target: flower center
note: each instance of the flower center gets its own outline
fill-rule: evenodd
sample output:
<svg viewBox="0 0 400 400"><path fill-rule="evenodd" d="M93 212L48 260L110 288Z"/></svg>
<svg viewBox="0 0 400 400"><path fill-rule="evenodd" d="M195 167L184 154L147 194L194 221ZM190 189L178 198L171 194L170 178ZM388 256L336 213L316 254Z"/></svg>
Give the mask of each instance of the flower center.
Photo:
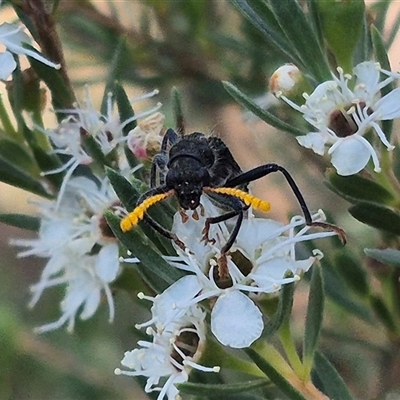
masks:
<svg viewBox="0 0 400 400"><path fill-rule="evenodd" d="M221 289L225 289L233 286L233 281L229 272L228 266L224 264L226 264L226 259L221 258L217 260L213 257L210 261L210 264L215 261L218 265L218 268L213 268L213 278L216 285ZM250 273L253 268L253 265L249 259L243 255L243 253L238 250L234 250L236 251L229 252L228 255L244 276L246 276ZM223 272L226 271L226 273Z"/></svg>
<svg viewBox="0 0 400 400"><path fill-rule="evenodd" d="M111 239L116 240L115 236L103 214L100 215L98 225L102 238L106 240L110 240ZM118 209L121 205L120 201L116 200L109 208L108 206L108 210L114 211L114 212L118 210Z"/></svg>
<svg viewBox="0 0 400 400"><path fill-rule="evenodd" d="M181 330L180 334L176 338L174 344L173 349L170 355L170 357L174 359L178 364L183 365L184 358L180 352L186 357L189 357L193 359L198 349L200 339L198 335L195 331L195 326L191 325ZM179 351L174 348L175 346Z"/></svg>
<svg viewBox="0 0 400 400"><path fill-rule="evenodd" d="M350 136L356 133L358 129L357 123L355 121L353 114L359 110L363 110L366 106L366 102L361 102L356 105L352 104L347 106L342 109L337 109L332 112L329 117L329 122L328 127L335 132L337 136L342 138ZM367 110L367 115L373 114L371 113L374 111L369 108Z"/></svg>

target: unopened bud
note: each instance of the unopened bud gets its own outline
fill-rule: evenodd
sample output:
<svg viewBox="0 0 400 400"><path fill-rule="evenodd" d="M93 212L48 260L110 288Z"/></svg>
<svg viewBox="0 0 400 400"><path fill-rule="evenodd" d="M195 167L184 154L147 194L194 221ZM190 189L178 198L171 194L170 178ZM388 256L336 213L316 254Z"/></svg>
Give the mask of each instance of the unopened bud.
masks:
<svg viewBox="0 0 400 400"><path fill-rule="evenodd" d="M311 90L309 84L300 70L293 64L285 64L277 69L270 78L269 83L269 87L271 92L278 98L284 96L294 101L300 98L303 92Z"/></svg>

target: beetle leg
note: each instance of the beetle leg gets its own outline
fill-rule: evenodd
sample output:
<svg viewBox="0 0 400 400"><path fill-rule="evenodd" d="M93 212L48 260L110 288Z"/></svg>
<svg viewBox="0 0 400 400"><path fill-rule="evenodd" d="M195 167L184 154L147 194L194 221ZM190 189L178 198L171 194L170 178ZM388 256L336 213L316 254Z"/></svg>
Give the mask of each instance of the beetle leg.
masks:
<svg viewBox="0 0 400 400"><path fill-rule="evenodd" d="M311 226L315 226L334 231L337 233L343 244L346 244L346 234L342 229L332 224L321 222L316 222L312 221L312 216L302 194L290 173L283 167L277 164L272 163L270 164L266 164L255 168L249 171L243 173L229 180L225 184L225 186L234 187L245 184L263 177L274 172L281 172L284 176L286 180L298 201L304 216L306 225Z"/></svg>

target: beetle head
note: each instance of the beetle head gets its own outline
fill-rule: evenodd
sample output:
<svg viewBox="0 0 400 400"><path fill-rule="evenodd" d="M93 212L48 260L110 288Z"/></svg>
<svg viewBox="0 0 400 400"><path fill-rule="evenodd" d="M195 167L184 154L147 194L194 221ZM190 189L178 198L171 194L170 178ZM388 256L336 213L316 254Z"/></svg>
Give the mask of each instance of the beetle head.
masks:
<svg viewBox="0 0 400 400"><path fill-rule="evenodd" d="M203 187L209 185L210 177L206 168L200 164L194 165L193 160L188 169L181 165L177 168L170 168L166 177L166 182L167 186L175 190L176 195L180 206L186 210L190 209L195 210L199 205L201 196L203 191Z"/></svg>

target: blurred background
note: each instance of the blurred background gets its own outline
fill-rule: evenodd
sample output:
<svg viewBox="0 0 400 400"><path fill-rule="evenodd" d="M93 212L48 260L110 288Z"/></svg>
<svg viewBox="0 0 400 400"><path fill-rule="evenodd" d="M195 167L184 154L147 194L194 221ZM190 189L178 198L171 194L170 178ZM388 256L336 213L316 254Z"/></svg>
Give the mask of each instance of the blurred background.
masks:
<svg viewBox="0 0 400 400"><path fill-rule="evenodd" d="M62 42L69 74L78 100L84 98L84 84L89 84L93 102L99 109L105 85L115 54L119 52L118 76L130 98L156 88L161 92L156 100L163 103L162 111L167 117L167 126L173 126L170 90L174 85L182 95L187 132L197 131L220 136L228 145L244 171L269 161L277 163L289 170L298 184L311 210L324 209L349 234L349 243L361 257L362 249L377 240L375 230L359 224L346 213L347 203L327 189L324 183L325 164L322 159L297 145L295 137L277 131L239 107L224 89L220 81L227 80L256 99L266 97L269 75L285 61L267 47L257 31L225 0L182 0L110 1L60 0L56 14L56 23ZM32 328L59 318L59 301L64 297L60 289L47 290L33 310L28 309L29 287L37 281L46 260L28 258L16 259L18 249L8 245L9 239L35 237L32 233L1 224L0 237L0 400L7 399L66 399L146 399L132 378L114 376L113 369L119 365L125 351L135 348L137 338L133 334L133 324L147 319L146 309L135 299L119 292L116 298L116 321L108 325L106 303L90 321L78 322L73 335L61 330L41 336L33 334ZM385 335L369 316L347 314L337 302L328 302L321 345L358 399L383 398L381 393L391 393L387 399L396 399L396 382L400 373L400 365L386 346ZM271 217L286 221L289 214L300 213L298 204L281 176L269 176L253 186L255 194L271 202ZM0 212L35 213L34 196L0 183ZM293 315L297 335L301 335L306 302L307 284L301 281L296 293ZM10 6L1 8L0 22L18 20ZM400 54L396 41L390 52L393 69L398 70ZM50 112L45 127L52 128L56 123ZM396 15L398 4L394 1L387 16ZM150 103L139 103L137 113L148 107Z"/></svg>

